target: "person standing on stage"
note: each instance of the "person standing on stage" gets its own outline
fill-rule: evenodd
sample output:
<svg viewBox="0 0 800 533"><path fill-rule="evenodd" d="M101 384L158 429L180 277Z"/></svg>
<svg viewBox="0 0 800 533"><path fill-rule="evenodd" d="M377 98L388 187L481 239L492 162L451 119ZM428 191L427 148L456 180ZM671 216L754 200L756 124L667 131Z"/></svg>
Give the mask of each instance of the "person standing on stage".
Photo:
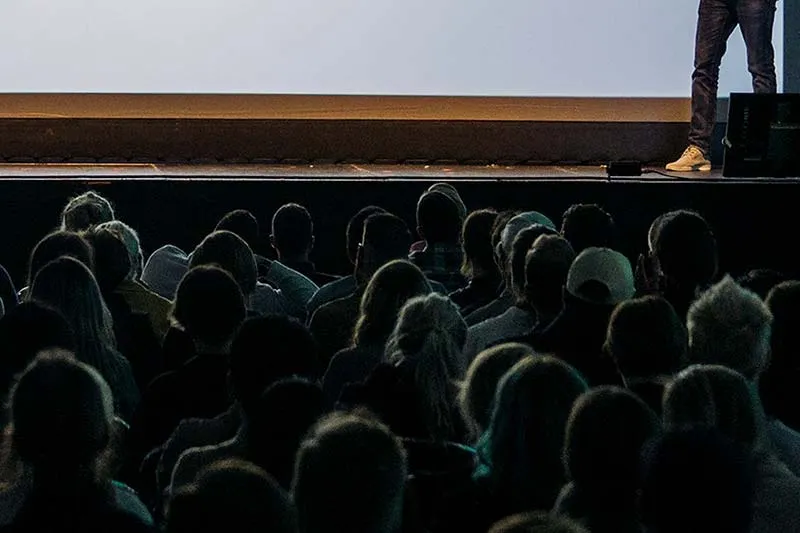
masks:
<svg viewBox="0 0 800 533"><path fill-rule="evenodd" d="M745 42L747 52L748 70L752 74L754 93L775 93L777 89L774 54L772 39L777 0L700 0L696 36L694 67L691 98L692 112L689 136L689 145L679 159L667 165L666 169L672 171L711 171L711 165L708 156L715 118L720 64L727 47L727 41L734 29L739 26Z"/></svg>

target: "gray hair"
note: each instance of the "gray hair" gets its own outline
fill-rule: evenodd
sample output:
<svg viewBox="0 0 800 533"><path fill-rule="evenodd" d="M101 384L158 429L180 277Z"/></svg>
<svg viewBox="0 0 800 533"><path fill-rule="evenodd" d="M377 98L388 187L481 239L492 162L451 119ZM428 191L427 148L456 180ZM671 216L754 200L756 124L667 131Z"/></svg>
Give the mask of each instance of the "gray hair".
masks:
<svg viewBox="0 0 800 533"><path fill-rule="evenodd" d="M766 367L769 359L772 316L766 304L754 293L739 285L728 275L705 292L690 307L687 317L691 363L719 364L740 372L749 379L755 379Z"/></svg>

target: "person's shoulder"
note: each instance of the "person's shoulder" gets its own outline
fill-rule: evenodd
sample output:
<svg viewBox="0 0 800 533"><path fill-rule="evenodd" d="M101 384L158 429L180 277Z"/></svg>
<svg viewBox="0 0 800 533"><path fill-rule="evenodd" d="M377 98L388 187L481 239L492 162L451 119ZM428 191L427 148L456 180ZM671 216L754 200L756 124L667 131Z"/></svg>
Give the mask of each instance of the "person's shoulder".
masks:
<svg viewBox="0 0 800 533"><path fill-rule="evenodd" d="M350 294L329 301L317 308L311 318L311 322L327 317L334 316L341 312L342 309L348 306L350 297L351 299L355 293L351 292Z"/></svg>

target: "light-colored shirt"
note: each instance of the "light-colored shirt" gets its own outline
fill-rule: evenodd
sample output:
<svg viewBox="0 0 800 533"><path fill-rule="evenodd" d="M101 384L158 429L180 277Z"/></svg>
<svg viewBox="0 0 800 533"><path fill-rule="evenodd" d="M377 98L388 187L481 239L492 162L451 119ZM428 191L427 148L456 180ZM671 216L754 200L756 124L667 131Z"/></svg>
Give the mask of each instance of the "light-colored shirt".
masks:
<svg viewBox="0 0 800 533"><path fill-rule="evenodd" d="M505 340L521 336L530 331L536 324L536 313L516 306L512 306L498 316L488 319L469 327L464 348L462 353L467 366L471 363L474 358L483 350Z"/></svg>

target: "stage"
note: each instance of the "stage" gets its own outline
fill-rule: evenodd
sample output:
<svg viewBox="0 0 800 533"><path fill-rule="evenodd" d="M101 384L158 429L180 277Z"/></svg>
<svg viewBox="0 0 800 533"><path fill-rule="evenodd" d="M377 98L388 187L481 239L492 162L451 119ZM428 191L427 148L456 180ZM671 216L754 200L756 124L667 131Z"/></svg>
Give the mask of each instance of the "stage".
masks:
<svg viewBox="0 0 800 533"><path fill-rule="evenodd" d="M669 172L655 166L643 166L641 176L609 176L605 165L530 165L473 164L467 165L443 161L403 164L343 163L223 164L198 163L194 164L148 163L28 163L0 164L0 180L62 180L82 182L129 180L226 181L304 181L308 182L401 181L506 182L556 182L560 181L597 182L669 183L696 182L723 184L768 183L800 183L800 177L784 178L744 178L724 177L720 167L708 172Z"/></svg>

